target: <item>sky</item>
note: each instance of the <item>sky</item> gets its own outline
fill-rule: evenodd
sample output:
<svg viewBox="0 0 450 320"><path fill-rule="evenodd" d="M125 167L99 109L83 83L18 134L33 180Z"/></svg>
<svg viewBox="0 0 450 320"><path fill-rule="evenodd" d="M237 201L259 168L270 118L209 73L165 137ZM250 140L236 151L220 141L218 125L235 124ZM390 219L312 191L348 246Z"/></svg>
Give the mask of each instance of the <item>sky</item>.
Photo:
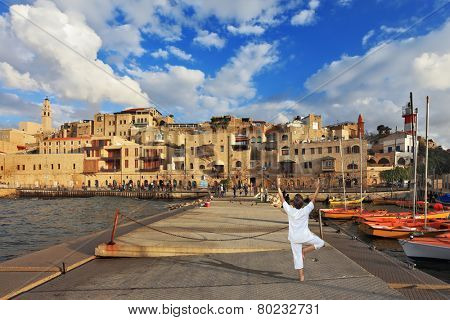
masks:
<svg viewBox="0 0 450 320"><path fill-rule="evenodd" d="M322 114L324 124L356 120L360 112L365 119L367 132L374 131L381 124L402 130L401 108L409 101L409 91L413 92L415 106L419 108L419 131L423 134L425 120L425 97L430 95L430 136L445 147L450 147L448 124L450 117L450 6L449 0L228 0L79 0L75 1L57 0L17 1L0 0L0 127L17 127L18 121L39 121L41 101L48 95L54 108L54 124L92 118L96 112L115 112L126 108L154 106L165 115L173 114L177 123L206 121L213 116L229 114L280 123L286 122L298 115Z"/></svg>

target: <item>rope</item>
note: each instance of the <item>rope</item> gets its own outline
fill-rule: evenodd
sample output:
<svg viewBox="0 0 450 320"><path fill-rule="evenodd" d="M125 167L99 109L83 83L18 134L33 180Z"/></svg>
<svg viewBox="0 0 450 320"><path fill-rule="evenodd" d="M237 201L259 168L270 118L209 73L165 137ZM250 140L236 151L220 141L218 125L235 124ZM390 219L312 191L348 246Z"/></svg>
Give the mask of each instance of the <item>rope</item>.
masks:
<svg viewBox="0 0 450 320"><path fill-rule="evenodd" d="M239 240L252 239L260 237L280 231L288 228L288 226L287 226L274 230L260 234L252 236L240 237L228 239L203 239L185 236L180 235L161 230L142 223L124 214L120 213L118 213L122 216L127 219L151 230L171 236L184 239L192 240L200 242L216 242L235 241Z"/></svg>

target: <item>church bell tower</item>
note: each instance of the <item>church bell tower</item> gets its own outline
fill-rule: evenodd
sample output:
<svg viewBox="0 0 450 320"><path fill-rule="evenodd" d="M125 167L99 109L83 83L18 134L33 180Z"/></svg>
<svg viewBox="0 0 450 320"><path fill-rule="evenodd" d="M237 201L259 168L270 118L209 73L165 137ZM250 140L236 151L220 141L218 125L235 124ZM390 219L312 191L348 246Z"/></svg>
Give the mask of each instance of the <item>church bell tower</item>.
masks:
<svg viewBox="0 0 450 320"><path fill-rule="evenodd" d="M47 96L44 100L42 107L41 117L42 129L43 133L49 133L53 131L52 126L52 113L51 108L50 101Z"/></svg>

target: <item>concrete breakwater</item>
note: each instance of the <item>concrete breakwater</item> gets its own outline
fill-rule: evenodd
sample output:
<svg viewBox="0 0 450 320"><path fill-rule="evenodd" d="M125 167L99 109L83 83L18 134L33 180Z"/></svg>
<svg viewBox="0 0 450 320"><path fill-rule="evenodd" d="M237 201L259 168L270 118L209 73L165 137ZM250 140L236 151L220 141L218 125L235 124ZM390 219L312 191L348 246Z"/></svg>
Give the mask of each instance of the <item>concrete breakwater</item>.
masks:
<svg viewBox="0 0 450 320"><path fill-rule="evenodd" d="M17 190L14 188L0 188L0 198L13 198L17 196Z"/></svg>
<svg viewBox="0 0 450 320"><path fill-rule="evenodd" d="M118 197L144 199L194 199L208 195L207 190L191 191L159 192L139 191L123 191L101 190L56 190L34 189L19 189L16 194L20 197L45 198L77 197L82 198L101 196L104 197Z"/></svg>

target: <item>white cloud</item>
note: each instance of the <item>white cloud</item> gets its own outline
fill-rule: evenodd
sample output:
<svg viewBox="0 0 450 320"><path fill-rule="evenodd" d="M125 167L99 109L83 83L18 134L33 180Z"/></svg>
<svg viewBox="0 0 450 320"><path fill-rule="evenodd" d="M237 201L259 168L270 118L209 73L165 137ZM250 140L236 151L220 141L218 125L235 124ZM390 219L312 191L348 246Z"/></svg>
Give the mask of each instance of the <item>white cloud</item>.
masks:
<svg viewBox="0 0 450 320"><path fill-rule="evenodd" d="M12 66L5 62L0 62L0 81L4 83L7 87L18 88L24 90L31 90L33 91L39 89L40 85L35 80L31 78L28 72L23 74L16 70Z"/></svg>
<svg viewBox="0 0 450 320"><path fill-rule="evenodd" d="M308 9L301 10L298 14L294 15L291 19L291 24L294 25L300 25L304 26L313 24L315 22L316 10L320 4L320 0L310 0L308 4Z"/></svg>
<svg viewBox="0 0 450 320"><path fill-rule="evenodd" d="M197 36L194 38L194 42L196 42L203 46L208 47L206 48L214 47L219 48L217 49L223 48L225 44L225 40L221 38L217 34L213 32L209 32L205 30L200 30L202 31L199 31Z"/></svg>
<svg viewBox="0 0 450 320"><path fill-rule="evenodd" d="M159 58L166 59L168 58L169 52L160 48L159 49L151 53L151 56L155 58Z"/></svg>
<svg viewBox="0 0 450 320"><path fill-rule="evenodd" d="M168 49L170 53L179 58L183 60L185 60L190 61L194 59L192 59L192 55L187 53L182 50L178 48L173 46L169 46Z"/></svg>
<svg viewBox="0 0 450 320"><path fill-rule="evenodd" d="M413 64L416 77L424 88L427 88L433 90L445 90L450 89L450 52L446 54L440 55L433 53L429 53L425 52L420 56L415 58Z"/></svg>
<svg viewBox="0 0 450 320"><path fill-rule="evenodd" d="M450 116L450 110L447 105L450 100L450 47L448 42L442 40L450 38L450 21L447 21L443 26L425 35L405 40L395 40L388 44L382 44L369 50L362 56L345 56L324 66L308 79L305 85L310 92L314 91L330 79L337 78L318 90L323 94L315 100L317 110L330 118L342 120L354 118L360 111L367 120L368 129L374 130L377 124L385 124L393 128L397 126L402 129L401 107L406 104L409 97L409 92L413 90L415 103L419 109L419 128L423 132L425 96L431 96L430 130L432 137L450 148L450 137L448 133L448 120ZM333 104L341 104L342 108L328 108ZM363 62L353 67L356 62L364 58Z"/></svg>
<svg viewBox="0 0 450 320"><path fill-rule="evenodd" d="M235 34L252 35L260 35L264 33L265 29L262 27L258 25L249 25L245 24L238 27L237 27L230 25L227 26L227 30L231 33L237 35Z"/></svg>
<svg viewBox="0 0 450 320"><path fill-rule="evenodd" d="M396 27L398 28L392 27L388 27L384 25L383 24L380 28L380 30L386 33L402 33L408 30L406 29L408 28L400 27Z"/></svg>
<svg viewBox="0 0 450 320"><path fill-rule="evenodd" d="M364 46L368 43L369 39L373 37L375 33L375 31L373 30L371 30L367 32L362 39L362 45Z"/></svg>
<svg viewBox="0 0 450 320"><path fill-rule="evenodd" d="M280 0L257 0L235 1L211 0L206 1L202 0L184 0L184 2L192 6L195 10L196 14L200 19L209 17L210 16L215 16L222 22L230 22L234 21L240 23L248 22L264 18L267 22L272 19L279 13Z"/></svg>
<svg viewBox="0 0 450 320"><path fill-rule="evenodd" d="M352 4L353 0L338 0L337 3L339 6L346 7L350 6Z"/></svg>
<svg viewBox="0 0 450 320"><path fill-rule="evenodd" d="M241 48L237 55L230 60L227 64L218 71L214 78L208 80L205 87L206 92L213 96L231 99L249 99L255 97L256 90L252 82L255 75L265 67L276 62L278 58L277 53L273 45L266 43L250 43Z"/></svg>
<svg viewBox="0 0 450 320"><path fill-rule="evenodd" d="M74 12L70 14L61 12L51 1L39 1L32 5L15 5L11 7L10 14L6 16L16 43L28 49L32 54L25 60L20 61L8 60L9 65L17 70L26 70L30 74L23 73L22 82L29 78L34 80L28 81L29 89L35 88L37 83L47 91L52 92L63 98L82 100L95 104L105 100L121 104L129 104L137 106L148 105L145 95L140 88L138 83L127 76L121 77L115 75L113 69L96 56L102 45L102 40L85 22L84 18ZM42 31L26 20L22 16L37 23L45 30L51 30L53 35L91 61L90 63ZM114 75L110 77L104 72ZM0 62L4 57L0 55Z"/></svg>

